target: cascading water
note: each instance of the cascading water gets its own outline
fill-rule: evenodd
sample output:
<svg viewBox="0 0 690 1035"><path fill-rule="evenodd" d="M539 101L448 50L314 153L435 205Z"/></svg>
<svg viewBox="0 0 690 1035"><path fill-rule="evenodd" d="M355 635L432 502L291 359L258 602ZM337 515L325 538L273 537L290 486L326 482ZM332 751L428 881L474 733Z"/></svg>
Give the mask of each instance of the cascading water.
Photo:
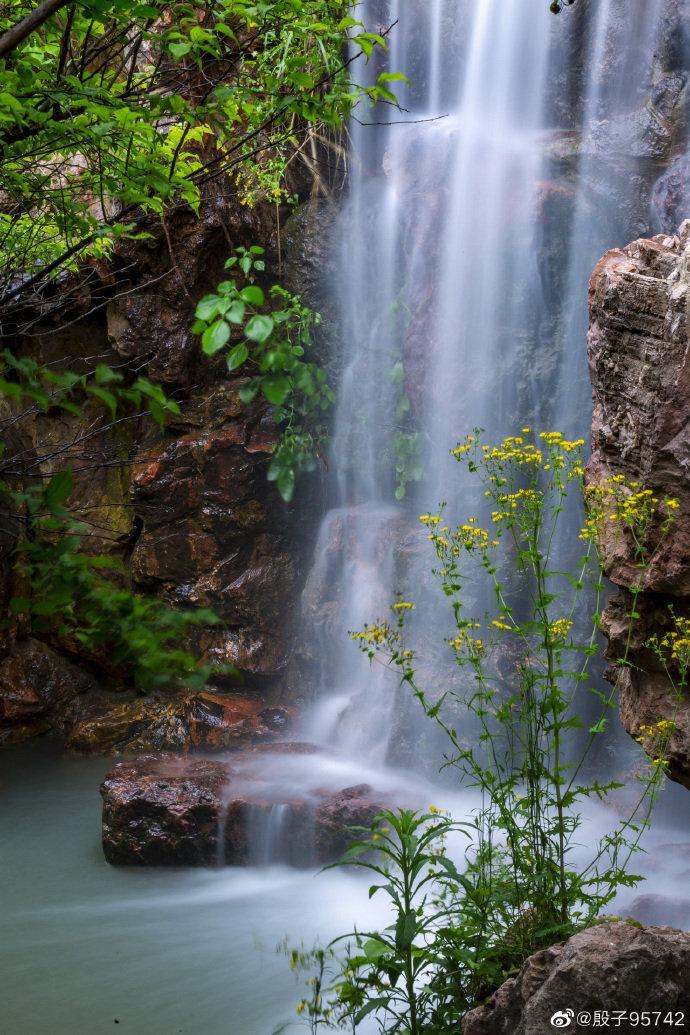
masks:
<svg viewBox="0 0 690 1035"><path fill-rule="evenodd" d="M418 514L448 500L450 515L472 515L481 503L458 480L449 449L477 425L492 439L514 432L526 423L588 438L591 395L586 370L587 280L600 254L650 229L649 197L655 177L655 133L664 135L684 74L660 72L656 45L674 0L611 0L577 4L554 19L541 0L364 0L356 10L366 28L386 34L390 42L384 64L410 78L395 85L401 107L360 108L352 125L349 192L341 207L334 258L343 366L333 438L330 499L335 503L323 519L304 598L304 629L319 666L316 702L305 723L305 738L370 762L401 761L394 742L405 735L394 681L360 655L348 632L384 615L396 594L412 584L416 600L429 558L416 527ZM443 612L431 601L423 633L445 631ZM372 82L381 69L381 57L363 74Z"/></svg>

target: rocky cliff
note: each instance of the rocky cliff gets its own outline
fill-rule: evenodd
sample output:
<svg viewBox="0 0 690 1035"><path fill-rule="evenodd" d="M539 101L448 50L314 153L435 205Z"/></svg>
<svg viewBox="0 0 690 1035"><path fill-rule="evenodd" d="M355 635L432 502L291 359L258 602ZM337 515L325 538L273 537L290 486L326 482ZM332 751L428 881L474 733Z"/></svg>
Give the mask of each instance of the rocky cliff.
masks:
<svg viewBox="0 0 690 1035"><path fill-rule="evenodd" d="M109 265L97 263L83 288L46 320L38 312L30 330L16 346L19 353L55 367L83 372L102 362L133 376L143 372L180 403L181 415L167 422L164 432L142 415L112 422L88 404L83 416L48 413L23 420L15 444L26 472L45 477L69 464L75 473L74 514L86 523L90 551L114 555L122 562L133 589L162 598L172 606L212 608L223 625L198 632L197 650L205 659L236 665L245 676L242 684L227 679L216 686L216 710L233 715L240 697L241 729L257 725L245 718L263 706L289 697L293 609L288 605L300 588L303 548L311 524L304 498L318 496L313 487L288 507L265 475L278 434L269 406L259 399L247 407L238 397L244 379L205 357L191 331L195 303L222 279L224 262L234 247L261 244L266 250L268 284L284 279L294 291L313 292L313 253L294 244L307 239L308 212L300 212L281 250L279 221L274 206L248 208L222 186L207 187L198 217L186 208L175 209L149 239L119 251ZM0 667L0 744L54 731L68 738L68 744L83 751L189 747L194 712L208 713L208 702L195 695L161 693L145 699L137 697L107 656L90 657L54 633L27 638L27 630L10 621L3 624ZM4 601L14 592L10 540L3 543Z"/></svg>
<svg viewBox="0 0 690 1035"><path fill-rule="evenodd" d="M651 635L664 635L676 617L690 614L690 220L674 235L638 240L622 250L609 251L597 265L590 283L589 363L593 390L593 454L587 470L590 484L598 484L617 473L652 490L656 497L676 497L680 505L671 529L654 547L643 571L637 566L631 542L618 536L604 542L605 572L620 591L604 612L604 629L609 640L608 656L613 665L623 655L629 627L630 589L638 585L643 589L637 600L629 666L618 673L622 722L631 735L637 735L641 726L669 718L677 724L668 749L671 777L690 787L690 696L675 693L661 659L647 645Z"/></svg>

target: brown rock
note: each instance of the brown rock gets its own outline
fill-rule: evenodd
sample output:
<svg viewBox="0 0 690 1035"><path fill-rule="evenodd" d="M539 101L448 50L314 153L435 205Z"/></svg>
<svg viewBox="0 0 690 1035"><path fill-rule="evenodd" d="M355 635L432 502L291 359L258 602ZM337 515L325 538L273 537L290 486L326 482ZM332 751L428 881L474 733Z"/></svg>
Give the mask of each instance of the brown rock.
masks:
<svg viewBox="0 0 690 1035"><path fill-rule="evenodd" d="M228 767L221 762L204 759L183 759L173 756L148 756L129 762L118 763L107 775L101 787L103 802L103 849L107 862L123 865L213 865L218 859L219 822L223 790L229 779Z"/></svg>
<svg viewBox="0 0 690 1035"><path fill-rule="evenodd" d="M243 747L280 738L285 734L291 719L290 710L279 706L266 706L259 699L229 694L204 692L197 694L184 693L127 700L110 707L95 716L76 722L65 744L68 750L87 754L102 753L132 753L154 751L189 751L197 748L212 750Z"/></svg>
<svg viewBox="0 0 690 1035"><path fill-rule="evenodd" d="M571 1010L567 1030L575 1035L591 1032L593 1014L597 1011L661 1011L663 1017L670 1011L681 1011L688 1017L690 1009L690 934L667 927L645 929L621 922L598 925L574 936L565 943L538 953L528 959L517 976L505 982L487 1004L470 1012L463 1022L463 1035L542 1035L566 1024L554 1025L551 1018ZM590 1015L587 1024L578 1023L578 1013Z"/></svg>
<svg viewBox="0 0 690 1035"><path fill-rule="evenodd" d="M276 427L271 421L271 440L260 427L260 411L238 412L237 387L194 400L182 435L155 438L142 447L134 469L132 500L143 527L132 554L132 576L143 589L161 591L181 605L211 607L230 628L205 630L198 636L198 648L215 661L234 663L249 672L274 676L284 671L287 660L287 628L290 616L283 605L295 586L296 564L287 539L282 505L273 486L265 481L266 460L275 445Z"/></svg>
<svg viewBox="0 0 690 1035"><path fill-rule="evenodd" d="M56 651L36 640L30 638L17 643L12 652L0 664L0 738L4 728L6 735L2 740L15 740L52 730L63 731L67 724L67 717L70 706L76 697L96 692L98 688L95 680Z"/></svg>
<svg viewBox="0 0 690 1035"><path fill-rule="evenodd" d="M215 749L244 746L250 743L273 740L285 734L290 725L291 714L287 708L264 706L260 701L251 698L216 694L205 692L190 699L187 715L190 743L193 748Z"/></svg>
<svg viewBox="0 0 690 1035"><path fill-rule="evenodd" d="M664 633L671 623L669 604L679 616L690 612L690 341L688 335L690 304L690 222L684 222L677 235L637 241L625 248L607 253L597 265L590 282L589 364L593 390L593 451L586 476L592 485L618 473L652 490L660 500L667 496L677 498L681 504L669 533L662 537L658 527L649 534L649 564L642 570L638 565L631 540L612 524L601 545L606 573L624 592L605 610L604 627L610 642L608 657L613 661L622 655L627 640L630 599L624 591L639 585L644 591L637 599L636 609L640 616L633 631L631 666L618 674L622 723L633 736L642 724L652 725L663 718L673 719L678 727L671 740L669 751L671 777L690 786L690 702L685 694L675 695L667 674L645 643L651 635Z"/></svg>
<svg viewBox="0 0 690 1035"><path fill-rule="evenodd" d="M109 705L98 714L77 721L70 733L65 744L67 750L85 754L100 754L148 751L188 751L190 745L188 725L186 715L188 709L187 696L173 698L158 697L131 699Z"/></svg>
<svg viewBox="0 0 690 1035"><path fill-rule="evenodd" d="M384 806L367 784L345 789L339 792L285 797L268 792L261 778L260 755L253 761L254 771L242 767L242 758L236 757L232 763L164 754L144 756L136 760L119 763L107 775L101 788L103 799L103 845L107 861L122 865L210 865L221 863L232 865L279 862L301 867L337 861L357 835L347 829L350 825L368 827Z"/></svg>
<svg viewBox="0 0 690 1035"><path fill-rule="evenodd" d="M327 797L319 803L315 815L315 856L321 862L333 861L341 857L351 842L358 838L348 828L356 826L369 828L377 814L386 808L390 808L390 802L386 802L366 783L345 789Z"/></svg>

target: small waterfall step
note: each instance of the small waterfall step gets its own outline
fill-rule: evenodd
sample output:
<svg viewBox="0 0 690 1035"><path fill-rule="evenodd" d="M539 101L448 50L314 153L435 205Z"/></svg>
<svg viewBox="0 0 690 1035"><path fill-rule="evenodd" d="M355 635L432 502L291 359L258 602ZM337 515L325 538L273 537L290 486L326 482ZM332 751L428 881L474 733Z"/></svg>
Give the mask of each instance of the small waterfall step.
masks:
<svg viewBox="0 0 690 1035"><path fill-rule="evenodd" d="M327 757L311 745L290 743L227 756L223 759L165 754L149 755L115 764L100 787L103 800L102 842L107 862L117 865L162 866L262 865L280 863L302 867L321 865L338 859L354 838L349 826L369 826L380 810L404 804L402 793L391 788L376 790L368 783L343 784L357 773L340 759Z"/></svg>

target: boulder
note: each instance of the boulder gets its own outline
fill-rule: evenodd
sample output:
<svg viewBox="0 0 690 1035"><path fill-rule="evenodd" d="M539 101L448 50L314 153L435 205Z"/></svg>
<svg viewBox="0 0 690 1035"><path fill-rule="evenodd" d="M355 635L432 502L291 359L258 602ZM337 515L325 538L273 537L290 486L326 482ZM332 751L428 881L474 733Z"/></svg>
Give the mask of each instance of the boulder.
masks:
<svg viewBox="0 0 690 1035"><path fill-rule="evenodd" d="M219 761L196 757L180 757L165 753L116 764L100 786L103 799L103 846L107 861L118 865L240 865L279 862L297 866L310 866L337 861L355 837L347 828L351 826L367 827L386 804L368 785L354 786L335 793L327 791L282 796L262 782L260 754Z"/></svg>
<svg viewBox="0 0 690 1035"><path fill-rule="evenodd" d="M690 613L690 342L687 322L690 311L690 220L673 236L660 235L608 253L599 261L590 281L589 365L593 391L592 454L586 474L591 485L617 474L651 489L658 498L673 497L681 504L667 535L653 528L649 537L649 562L643 570L638 566L632 542L612 524L601 546L606 574L622 591L604 612L604 628L609 640L608 658L613 662L612 678L618 679L622 724L635 737L641 727L668 717L678 725L669 745L670 776L690 786L690 702L686 694L676 694L660 662L645 645L651 635L663 635L672 622L669 606L680 616ZM629 660L633 665L618 673L614 663L624 652L628 634L629 588L641 586Z"/></svg>
<svg viewBox="0 0 690 1035"><path fill-rule="evenodd" d="M214 865L218 859L219 827L223 790L229 779L228 767L220 761L164 755L143 757L137 760L119 763L107 775L101 787L103 802L103 849L107 861L112 864L141 865Z"/></svg>
<svg viewBox="0 0 690 1035"><path fill-rule="evenodd" d="M75 699L97 691L99 686L90 675L69 661L61 654L32 637L17 643L12 651L0 664L0 742L14 741L53 730L61 732L67 727L70 709Z"/></svg>
<svg viewBox="0 0 690 1035"><path fill-rule="evenodd" d="M386 808L390 808L390 804L368 784L360 784L326 796L318 805L315 812L314 835L314 847L316 859L321 862L328 862L341 857L354 838L350 827L370 827L376 815Z"/></svg>
<svg viewBox="0 0 690 1035"><path fill-rule="evenodd" d="M669 1012L690 1015L690 934L669 927L643 928L622 921L594 926L572 937L566 942L533 955L525 963L517 976L506 981L487 1003L469 1012L463 1023L463 1035L543 1035L561 1026L576 1035L584 1035L592 1030L595 1014L608 1011L610 1026L626 1032L634 1029L613 1021L617 1011L659 1011L664 1018Z"/></svg>

